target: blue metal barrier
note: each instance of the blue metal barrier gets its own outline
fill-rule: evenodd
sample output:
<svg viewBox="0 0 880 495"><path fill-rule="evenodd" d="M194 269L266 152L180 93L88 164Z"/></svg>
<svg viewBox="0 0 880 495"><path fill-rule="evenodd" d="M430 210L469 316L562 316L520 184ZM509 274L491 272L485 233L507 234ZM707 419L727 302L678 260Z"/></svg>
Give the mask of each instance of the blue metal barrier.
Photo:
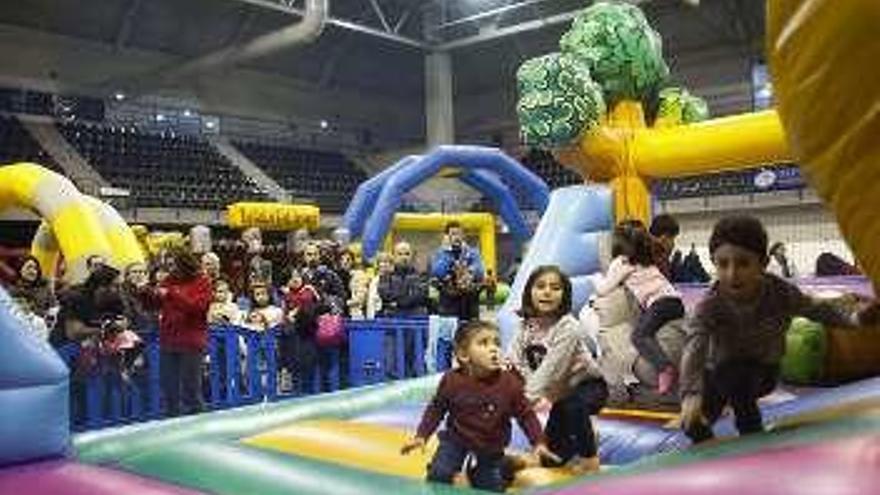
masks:
<svg viewBox="0 0 880 495"><path fill-rule="evenodd" d="M318 358L312 370L299 379L298 388L291 390L279 391L279 328L258 332L230 325L212 327L209 332L203 384L206 407L210 410L226 409L243 405L384 382L388 380L424 375L426 371L424 359L428 330L428 317L398 318L383 318L372 320L345 320L348 342L344 348L318 348ZM78 344L69 344L56 350L71 370L71 406L72 428L78 431L87 430L163 417L159 369L160 353L158 335L154 332L141 335L145 345L143 353L144 366L125 381L117 371L100 366L91 373L75 372L81 349Z"/></svg>

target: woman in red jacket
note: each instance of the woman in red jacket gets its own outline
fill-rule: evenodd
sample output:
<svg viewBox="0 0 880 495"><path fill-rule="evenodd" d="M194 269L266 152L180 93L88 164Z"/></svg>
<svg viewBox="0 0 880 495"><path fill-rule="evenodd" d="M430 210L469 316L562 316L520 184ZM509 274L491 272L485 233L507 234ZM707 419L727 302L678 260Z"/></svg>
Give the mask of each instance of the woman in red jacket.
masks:
<svg viewBox="0 0 880 495"><path fill-rule="evenodd" d="M200 271L199 261L186 248L174 247L167 252L168 275L151 294L153 302L159 309L160 370L162 391L168 416L197 413L203 409L202 390L202 368L203 354L207 345L207 313L212 297L211 281Z"/></svg>

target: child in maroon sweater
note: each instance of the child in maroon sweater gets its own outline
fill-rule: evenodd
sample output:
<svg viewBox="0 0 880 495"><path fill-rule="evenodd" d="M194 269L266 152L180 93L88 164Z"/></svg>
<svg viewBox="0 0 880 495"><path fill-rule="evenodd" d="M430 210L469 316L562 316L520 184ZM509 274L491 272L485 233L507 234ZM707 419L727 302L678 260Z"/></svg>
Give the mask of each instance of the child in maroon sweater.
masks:
<svg viewBox="0 0 880 495"><path fill-rule="evenodd" d="M455 337L455 355L461 366L444 374L433 399L425 411L415 436L403 446L401 453L406 454L417 448L424 448L427 439L446 416L446 429L439 434L439 445L428 467L427 481L450 483L455 475L460 472L465 458L469 452L476 458L476 466L467 470L471 485L475 488L503 493L506 487L502 474L502 465L505 447L509 444L511 435L511 418L515 417L533 445L533 456L558 460L546 447L539 422L524 394L522 381L513 373L502 368L499 329L488 322L474 321L458 330Z"/></svg>
<svg viewBox="0 0 880 495"><path fill-rule="evenodd" d="M280 384L282 391L287 391L293 388L293 380L295 379L301 392L308 375L311 376L317 357L317 350L315 342L316 318L316 310L321 298L316 290L311 284L307 284L298 270L293 269L288 282L285 298L286 320L282 327L279 338Z"/></svg>

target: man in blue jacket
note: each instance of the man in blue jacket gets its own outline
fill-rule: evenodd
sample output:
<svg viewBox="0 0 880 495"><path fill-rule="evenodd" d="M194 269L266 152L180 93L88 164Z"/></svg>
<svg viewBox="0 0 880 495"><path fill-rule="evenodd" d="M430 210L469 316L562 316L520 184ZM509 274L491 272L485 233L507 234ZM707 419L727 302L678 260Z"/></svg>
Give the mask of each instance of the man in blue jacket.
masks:
<svg viewBox="0 0 880 495"><path fill-rule="evenodd" d="M439 311L441 315L452 316L457 316L461 322L479 318L479 295L484 274L484 269L479 252L466 244L463 229L460 223L455 220L447 224L445 229L446 241L435 254L432 261L432 276L439 287L440 294Z"/></svg>

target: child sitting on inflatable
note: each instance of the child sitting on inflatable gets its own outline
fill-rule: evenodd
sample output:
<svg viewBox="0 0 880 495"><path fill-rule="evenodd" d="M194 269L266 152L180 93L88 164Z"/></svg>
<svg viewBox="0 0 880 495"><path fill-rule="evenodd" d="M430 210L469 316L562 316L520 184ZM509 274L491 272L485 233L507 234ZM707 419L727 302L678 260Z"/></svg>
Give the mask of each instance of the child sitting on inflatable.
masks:
<svg viewBox="0 0 880 495"><path fill-rule="evenodd" d="M531 273L523 289L520 313L521 325L515 334L510 349L510 359L513 366L525 379L525 395L531 401L552 403L545 430L549 447L572 471L580 473L598 470L598 447L590 416L598 413L608 399L608 388L601 371L587 347L585 331L571 313L572 289L570 279L556 266L540 266Z"/></svg>
<svg viewBox="0 0 880 495"><path fill-rule="evenodd" d="M770 393L778 381L781 360L785 350L785 335L793 316L800 315L823 324L849 327L876 323L879 305L874 301L860 311L845 314L826 303L817 302L803 294L797 287L774 275L766 273L765 268L768 260L766 231L759 220L748 216L734 216L720 220L714 227L709 243L710 252L717 271L717 282L696 308L683 354L680 392L682 396L682 428L694 443L713 438L712 426L728 402L733 407L736 429L743 435L763 431L762 417L757 402L759 398Z"/></svg>
<svg viewBox="0 0 880 495"><path fill-rule="evenodd" d="M678 292L653 263L651 237L643 228L629 224L622 224L615 227L612 243L612 259L605 278L596 288L596 295L605 296L621 285L627 288L639 303L643 311L631 336L633 344L642 356L650 362L658 372L658 393L663 394L670 392L677 382L677 368L659 345L656 336L661 327L673 320L684 317L684 306Z"/></svg>
<svg viewBox="0 0 880 495"><path fill-rule="evenodd" d="M460 366L444 374L434 397L425 411L415 436L402 447L401 453L406 454L418 448L424 448L427 440L446 416L446 429L439 434L439 446L428 467L427 481L450 483L459 472L469 452L476 458L476 465L467 469L467 475L474 488L498 492L504 492L506 483L502 474L504 450L511 440L511 418L515 417L534 447L533 453L537 458L558 459L545 447L540 423L524 394L521 380L512 372L504 369L500 346L500 332L496 326L488 322L474 321L460 328L455 335L455 354Z"/></svg>

